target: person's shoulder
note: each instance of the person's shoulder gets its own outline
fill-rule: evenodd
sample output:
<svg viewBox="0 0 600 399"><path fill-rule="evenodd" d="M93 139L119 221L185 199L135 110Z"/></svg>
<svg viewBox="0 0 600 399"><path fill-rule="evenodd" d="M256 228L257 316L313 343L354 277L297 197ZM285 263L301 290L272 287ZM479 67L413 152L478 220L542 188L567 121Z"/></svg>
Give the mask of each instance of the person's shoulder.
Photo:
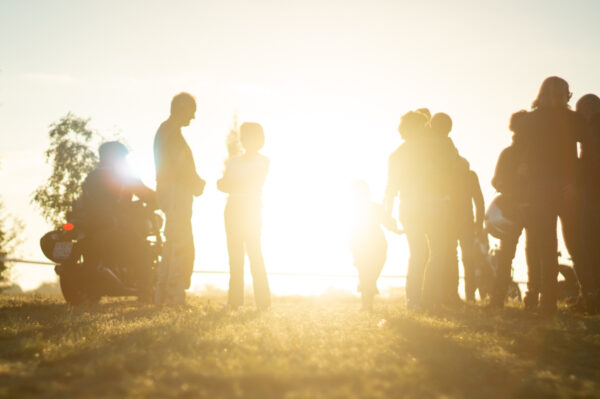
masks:
<svg viewBox="0 0 600 399"><path fill-rule="evenodd" d="M242 156L243 155L236 155L228 158L225 162L225 166L227 167L231 167L231 166L241 162Z"/></svg>
<svg viewBox="0 0 600 399"><path fill-rule="evenodd" d="M266 156L260 153L257 154L257 159L258 159L263 163L268 164L270 163L270 159Z"/></svg>
<svg viewBox="0 0 600 399"><path fill-rule="evenodd" d="M584 126L586 125L586 121L584 117L579 113L570 109L566 109L566 113L573 123L580 126Z"/></svg>
<svg viewBox="0 0 600 399"><path fill-rule="evenodd" d="M389 156L389 160L392 161L392 160L400 158L404 152L405 152L408 147L408 143L406 142L404 142L404 143L397 147Z"/></svg>
<svg viewBox="0 0 600 399"><path fill-rule="evenodd" d="M92 180L100 179L104 172L103 168L97 167L98 168L93 169L86 177L84 181L94 181Z"/></svg>
<svg viewBox="0 0 600 399"><path fill-rule="evenodd" d="M470 169L469 170L469 177L472 183L475 184L479 184L479 179L477 174L474 170Z"/></svg>
<svg viewBox="0 0 600 399"><path fill-rule="evenodd" d="M90 172L85 178L82 184L83 191L87 191L92 190L104 181L105 170L104 172L103 168L97 167Z"/></svg>
<svg viewBox="0 0 600 399"><path fill-rule="evenodd" d="M168 137L171 136L172 133L177 130L168 119L159 126L155 135L155 140L164 140Z"/></svg>

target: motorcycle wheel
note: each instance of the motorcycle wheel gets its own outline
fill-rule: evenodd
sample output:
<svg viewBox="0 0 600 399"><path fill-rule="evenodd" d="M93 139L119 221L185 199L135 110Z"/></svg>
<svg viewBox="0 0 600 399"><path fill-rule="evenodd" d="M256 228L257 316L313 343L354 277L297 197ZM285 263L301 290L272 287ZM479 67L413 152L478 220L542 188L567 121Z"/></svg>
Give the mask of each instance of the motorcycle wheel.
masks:
<svg viewBox="0 0 600 399"><path fill-rule="evenodd" d="M101 297L87 294L83 288L81 279L77 272L80 265L70 265L64 268L59 277L60 288L64 298L68 304L76 306L86 303L98 303Z"/></svg>

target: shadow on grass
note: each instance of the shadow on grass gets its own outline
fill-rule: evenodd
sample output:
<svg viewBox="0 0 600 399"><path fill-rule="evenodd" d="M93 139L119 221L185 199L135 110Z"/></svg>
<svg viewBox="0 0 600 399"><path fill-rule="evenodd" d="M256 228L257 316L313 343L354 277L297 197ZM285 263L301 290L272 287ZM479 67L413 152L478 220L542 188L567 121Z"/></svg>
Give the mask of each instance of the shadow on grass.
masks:
<svg viewBox="0 0 600 399"><path fill-rule="evenodd" d="M392 301L381 305L388 322L384 327L375 327L379 317L353 311L357 301L321 302L311 299L286 300L275 304L275 311L264 314L248 309L229 313L218 301L197 300L182 308L159 308L141 305L129 300L107 301L96 306L72 308L60 303L35 299L30 301L4 302L6 306L0 309L0 359L0 396L13 397L133 396L140 397L282 397L291 393L301 397L325 396L354 397L551 397L594 396L600 379L600 319L562 314L553 320L535 320L521 310L510 308L500 312L488 313L476 306L434 314L409 313ZM319 348L319 339L326 343L319 355L325 365L332 366L354 356L344 344L360 341L361 334L376 346L371 354L359 358L371 363L367 368L349 362L341 367L312 368L309 349ZM306 334L290 334L297 340L305 340L292 349L259 336L271 329L279 329L278 336L301 328ZM293 354L293 350L301 352L296 363L288 358L282 364L285 369L264 367ZM328 336L338 328L351 335Z"/></svg>

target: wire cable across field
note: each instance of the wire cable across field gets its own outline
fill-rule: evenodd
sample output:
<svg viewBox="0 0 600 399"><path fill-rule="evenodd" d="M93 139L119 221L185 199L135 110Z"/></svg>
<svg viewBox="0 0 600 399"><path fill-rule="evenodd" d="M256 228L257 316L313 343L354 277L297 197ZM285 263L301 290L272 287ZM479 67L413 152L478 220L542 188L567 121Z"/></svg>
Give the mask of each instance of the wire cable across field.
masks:
<svg viewBox="0 0 600 399"><path fill-rule="evenodd" d="M299 277L312 277L335 278L358 278L358 274L333 274L311 273L278 272L268 272L268 275L278 276ZM52 266L56 266L57 264L52 262L20 259L16 258L0 258L0 262L13 263L17 263L33 265ZM229 270L193 270L193 273L198 274L229 274ZM397 279L406 279L406 275L382 275L378 278ZM520 285L527 284L524 281L514 281ZM464 279L464 277L460 275L460 279Z"/></svg>

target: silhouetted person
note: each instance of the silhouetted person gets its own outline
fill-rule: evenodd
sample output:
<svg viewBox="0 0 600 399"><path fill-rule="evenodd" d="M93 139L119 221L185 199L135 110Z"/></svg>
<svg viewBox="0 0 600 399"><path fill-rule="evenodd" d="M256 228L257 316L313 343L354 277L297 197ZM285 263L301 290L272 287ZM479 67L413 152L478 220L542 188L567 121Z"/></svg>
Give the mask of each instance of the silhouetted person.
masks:
<svg viewBox="0 0 600 399"><path fill-rule="evenodd" d="M352 210L351 218L352 222L349 238L354 264L359 273L359 290L361 294L362 306L364 310L372 310L374 296L379 292L377 288L377 280L385 264L387 253L387 242L380 225L384 224L392 228L396 226L391 218L386 218L382 206L371 200L368 186L364 181L358 180L353 183Z"/></svg>
<svg viewBox="0 0 600 399"><path fill-rule="evenodd" d="M110 265L118 264L133 269L140 283L141 300L151 300L151 271L152 259L146 248L145 237L139 222L132 214L132 200L134 195L154 207L156 200L154 191L144 185L138 177L134 175L127 161L128 150L121 142L111 141L102 144L99 148L99 166L86 177L82 185L82 193L73 211L77 218L82 220L85 229L93 238L90 252L93 258L91 263L104 262Z"/></svg>
<svg viewBox="0 0 600 399"><path fill-rule="evenodd" d="M482 261L479 249L475 247L477 239L483 240L483 222L485 211L484 199L477 175L474 171L470 170L468 161L460 156L460 161L456 165L453 184L451 191L453 221L454 237L449 239L459 242L461 250L465 281L465 296L467 300L473 301L477 286L475 276L478 261ZM447 273L444 277L447 289L446 299L451 302L459 298L457 292L459 282L458 263L453 261L456 257L456 243L452 242L448 259ZM431 120L431 131L433 135L444 142L450 152L456 148L449 136L452 129L452 120L446 113L436 113ZM474 216L473 205L476 211Z"/></svg>
<svg viewBox="0 0 600 399"><path fill-rule="evenodd" d="M589 277L595 279L595 303L596 311L600 310L600 294L598 290L600 286L600 247L598 237L600 230L600 117L600 98L593 94L587 94L580 98L576 105L576 111L586 120L587 140L582 144L581 153L583 172L582 180L583 186L583 212L584 234L586 257L591 271Z"/></svg>
<svg viewBox="0 0 600 399"><path fill-rule="evenodd" d="M410 112L402 117L398 130L405 142L389 157L388 180L384 205L386 214L390 216L395 196L399 194L400 200L400 220L404 227L410 251L406 286L407 304L409 308L414 308L435 306L444 302L444 288L442 283L450 241L449 193L452 185L450 176L454 171L458 156L456 150L447 146L445 141L431 137L426 126L427 119L422 113Z"/></svg>
<svg viewBox="0 0 600 399"><path fill-rule="evenodd" d="M191 120L195 118L196 106L195 98L187 93L179 93L172 99L170 116L159 128L154 139L154 156L156 169L157 195L159 205L166 215L165 234L166 240L162 260L159 266L155 303L160 304L181 304L185 302L185 292L190 286L195 254L191 220L193 197L201 195L206 182L198 176L192 152L181 132L181 128L190 124Z"/></svg>
<svg viewBox="0 0 600 399"><path fill-rule="evenodd" d="M219 190L229 194L225 209L225 225L230 268L230 275L228 299L228 305L234 309L243 305L244 299L244 254L248 254L253 280L254 294L256 305L259 310L269 309L271 302L270 291L261 248L262 210L262 190L269 168L269 159L263 155L259 153L264 144L264 132L260 124L247 122L240 126L240 140L245 152L241 155L233 157L227 161L223 177L217 183Z"/></svg>
<svg viewBox="0 0 600 399"><path fill-rule="evenodd" d="M557 77L550 77L543 82L537 97L532 106L533 110L525 116L523 129L515 143L522 151L523 160L527 166L527 176L529 183L529 198L531 205L527 223L530 235L530 241L539 255L542 273L540 309L544 314L553 314L556 310L558 262L557 255L557 218L560 217L566 245L573 260L584 296L593 291L593 279L589 276L590 270L583 255L583 246L580 209L579 164L576 142L585 140L585 122L582 117L569 109L568 103L571 95L567 81Z"/></svg>
<svg viewBox="0 0 600 399"><path fill-rule="evenodd" d="M522 136L524 123L528 115L527 111L519 111L511 116L509 128L513 133L513 143L502 151L498 159L491 185L502 195L512 222L515 223L514 229L506 230L500 240L499 246L495 257L497 269L490 305L498 308L503 306L509 285L512 281L512 264L521 232L525 227L526 235L526 254L528 275L527 290L524 300L526 309L531 310L537 308L541 286L541 272L539 259L531 242L528 230L525 226L525 216L529 210L528 181L524 173L527 168L519 149L519 145L515 145L515 140Z"/></svg>

